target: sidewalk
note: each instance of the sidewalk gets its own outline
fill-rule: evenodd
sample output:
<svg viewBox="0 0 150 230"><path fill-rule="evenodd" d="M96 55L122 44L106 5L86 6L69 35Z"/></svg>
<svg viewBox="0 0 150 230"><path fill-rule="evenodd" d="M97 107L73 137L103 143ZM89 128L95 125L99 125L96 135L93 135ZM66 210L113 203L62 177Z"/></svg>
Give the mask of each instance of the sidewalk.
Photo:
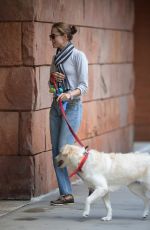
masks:
<svg viewBox="0 0 150 230"><path fill-rule="evenodd" d="M143 209L143 205L142 201L127 190L123 188L122 190L112 193L111 194L111 199L113 211L113 220L110 222L104 222L99 219L104 216L105 216L106 212L102 201L98 201L92 205L91 210L90 216L86 219L82 218L82 211L83 213L85 199L88 193L86 186L80 181L73 185L73 189L75 198L75 204L59 207L53 207L49 205L49 201L58 197L58 191L51 192L51 193L39 198L32 199L32 202L26 201L0 201L0 230L18 230L22 229L27 230L56 230L65 230L84 229L89 230L93 229L114 230L121 230L126 228L130 229L143 230L148 230L150 225L150 215L145 221L141 218ZM146 152L150 150L150 144L143 143L137 145L139 146L135 145L135 151L142 151L143 148L147 148Z"/></svg>
<svg viewBox="0 0 150 230"><path fill-rule="evenodd" d="M99 229L108 230L121 230L125 229L132 230L134 229L139 230L149 230L150 222L150 216L146 220L142 220L141 216L142 214L143 204L141 200L140 200L126 189L111 193L111 197L113 212L113 220L109 222L104 222L99 219L106 214L105 208L102 201L98 201L92 205L91 210L90 216L86 219L82 217L82 213L84 206L85 197L87 194L87 188L81 183L74 184L73 188L75 196L75 204L65 206L57 207L53 207L49 205L49 200L56 198L58 194L52 194L44 198L38 202L34 202L4 216L0 218L0 230L21 230L19 229L28 230L77 230L75 229L84 230L95 230Z"/></svg>

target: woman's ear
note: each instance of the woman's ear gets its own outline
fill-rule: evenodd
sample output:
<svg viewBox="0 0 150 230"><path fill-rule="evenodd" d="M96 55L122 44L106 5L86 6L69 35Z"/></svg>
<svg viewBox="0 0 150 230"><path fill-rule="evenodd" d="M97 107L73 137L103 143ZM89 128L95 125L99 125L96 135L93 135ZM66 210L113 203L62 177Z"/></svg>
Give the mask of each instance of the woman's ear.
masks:
<svg viewBox="0 0 150 230"><path fill-rule="evenodd" d="M67 41L68 41L68 39L67 34L64 34L64 40Z"/></svg>

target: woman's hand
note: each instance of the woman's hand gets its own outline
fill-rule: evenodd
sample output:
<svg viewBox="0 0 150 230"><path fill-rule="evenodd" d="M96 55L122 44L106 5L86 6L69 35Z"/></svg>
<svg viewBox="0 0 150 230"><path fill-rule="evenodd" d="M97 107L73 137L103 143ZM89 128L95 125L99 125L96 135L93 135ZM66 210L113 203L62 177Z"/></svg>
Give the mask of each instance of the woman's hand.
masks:
<svg viewBox="0 0 150 230"><path fill-rule="evenodd" d="M63 101L67 101L71 99L71 94L67 93L63 93L59 95L57 99L57 103L60 99Z"/></svg>
<svg viewBox="0 0 150 230"><path fill-rule="evenodd" d="M55 80L58 82L62 82L64 80L65 76L64 74L58 72L54 72L50 74L55 78Z"/></svg>

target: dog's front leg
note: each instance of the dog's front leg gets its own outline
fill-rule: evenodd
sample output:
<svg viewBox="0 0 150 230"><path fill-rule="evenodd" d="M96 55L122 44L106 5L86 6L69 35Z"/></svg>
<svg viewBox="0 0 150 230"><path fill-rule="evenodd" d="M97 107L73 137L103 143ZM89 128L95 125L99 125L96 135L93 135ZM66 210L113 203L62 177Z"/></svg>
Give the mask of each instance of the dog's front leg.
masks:
<svg viewBox="0 0 150 230"><path fill-rule="evenodd" d="M109 193L107 193L103 198L104 203L107 210L107 214L105 218L104 216L102 219L104 221L108 221L112 220L112 210L109 196Z"/></svg>
<svg viewBox="0 0 150 230"><path fill-rule="evenodd" d="M107 188L103 187L97 187L91 195L86 198L85 207L83 214L83 217L88 217L90 212L90 207L91 203L93 203L96 199L100 197L100 198L104 196L107 192Z"/></svg>

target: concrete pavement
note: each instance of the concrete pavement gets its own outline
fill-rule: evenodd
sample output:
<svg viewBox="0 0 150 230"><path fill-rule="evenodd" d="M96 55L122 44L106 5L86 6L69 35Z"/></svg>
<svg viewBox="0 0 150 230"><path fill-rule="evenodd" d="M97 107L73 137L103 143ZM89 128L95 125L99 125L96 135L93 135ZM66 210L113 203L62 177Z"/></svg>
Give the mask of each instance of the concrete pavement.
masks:
<svg viewBox="0 0 150 230"><path fill-rule="evenodd" d="M49 205L49 200L57 198L57 193L52 194L43 198L37 202L33 202L4 216L0 218L0 230L21 230L19 229L28 230L74 230L78 229L93 230L101 229L106 230L122 230L126 229L131 230L135 229L138 230L149 230L150 226L150 216L145 220L141 219L143 208L143 202L131 193L125 188L111 194L111 199L113 211L113 220L109 222L105 222L101 221L101 217L105 216L106 212L103 202L99 200L91 206L91 215L87 218L82 218L82 212L84 207L85 197L88 192L87 188L84 186L82 182L77 182L79 183L73 185L73 189L75 197L75 204L68 205L59 207L54 207Z"/></svg>

